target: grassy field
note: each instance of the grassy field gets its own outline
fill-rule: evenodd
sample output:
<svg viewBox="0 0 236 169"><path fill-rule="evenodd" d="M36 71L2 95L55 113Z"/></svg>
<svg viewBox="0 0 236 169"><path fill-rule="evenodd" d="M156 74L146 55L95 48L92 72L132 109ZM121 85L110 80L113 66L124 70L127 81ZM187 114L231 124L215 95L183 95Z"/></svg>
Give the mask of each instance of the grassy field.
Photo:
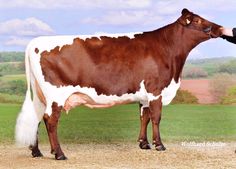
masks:
<svg viewBox="0 0 236 169"><path fill-rule="evenodd" d="M7 82L15 80L21 80L26 82L25 74L18 74L14 75L5 75L1 77L0 76L0 80L3 80L1 81Z"/></svg>
<svg viewBox="0 0 236 169"><path fill-rule="evenodd" d="M68 143L84 143L91 142L104 143L127 142L136 142L139 132L139 119L138 106L134 104L132 105L117 106L109 109L96 109L96 110L80 107L73 110L67 115L63 112L59 127L59 135L61 142ZM164 108L163 113L161 127L161 133L164 142L195 141L236 141L236 106L218 106L186 105L171 105ZM4 104L0 104L0 143L13 143L14 139L14 134L15 120L20 109L20 105ZM40 141L45 142L48 140L44 124L42 124L40 128ZM149 136L151 136L151 124L149 127Z"/></svg>
<svg viewBox="0 0 236 169"><path fill-rule="evenodd" d="M200 68L207 72L210 77L216 73L219 73L219 67L227 63L235 62L235 57L218 57L214 58L210 58L189 60L188 59L184 67L184 69L189 69L187 68L195 67Z"/></svg>

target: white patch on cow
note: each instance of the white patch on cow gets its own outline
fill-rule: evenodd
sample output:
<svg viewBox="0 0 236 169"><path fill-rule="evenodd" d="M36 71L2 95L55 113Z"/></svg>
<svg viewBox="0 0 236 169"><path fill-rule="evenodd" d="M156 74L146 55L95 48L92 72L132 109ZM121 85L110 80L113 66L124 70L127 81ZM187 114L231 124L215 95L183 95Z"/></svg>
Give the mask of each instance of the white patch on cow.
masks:
<svg viewBox="0 0 236 169"><path fill-rule="evenodd" d="M84 40L88 38L97 37L98 39L102 39L99 37L103 36L112 37L116 38L126 36L130 38L131 39L133 39L135 34L142 34L142 32L136 32L132 33L119 33L115 34L101 33L97 33L94 35L79 35L61 36L43 36L36 38L31 41L29 45L32 47L35 47L30 49L32 49L31 52L34 52L34 49L35 48L38 48L40 53L46 50L47 51L49 51L53 49L58 46L59 46L61 50L61 47L65 45L70 45L72 44L74 39L77 38Z"/></svg>
<svg viewBox="0 0 236 169"><path fill-rule="evenodd" d="M179 89L181 83L179 78L177 84L173 78L171 82L166 88L163 89L161 93L162 99L162 103L163 105L167 105L173 100L176 95L177 90Z"/></svg>
<svg viewBox="0 0 236 169"><path fill-rule="evenodd" d="M135 34L142 34L142 32L128 33L121 33L111 34L100 32L102 33L98 32L95 34L95 37L98 37L100 39L101 36L113 37L116 38L126 36L130 38L131 39L133 39ZM86 36L85 40L87 38Z"/></svg>
<svg viewBox="0 0 236 169"><path fill-rule="evenodd" d="M153 95L149 97L150 99L149 101L152 101L158 99L161 95L162 97L162 104L165 106L169 104L174 98L176 95L178 89L179 89L181 83L180 80L181 82L180 78L177 83L176 83L174 79L172 79L169 85L163 89L161 93L158 97L158 98L154 96ZM143 106L141 108L141 115L142 117L143 113L144 108L149 107L149 102L147 104L143 104ZM140 102L141 104L143 103L141 102Z"/></svg>

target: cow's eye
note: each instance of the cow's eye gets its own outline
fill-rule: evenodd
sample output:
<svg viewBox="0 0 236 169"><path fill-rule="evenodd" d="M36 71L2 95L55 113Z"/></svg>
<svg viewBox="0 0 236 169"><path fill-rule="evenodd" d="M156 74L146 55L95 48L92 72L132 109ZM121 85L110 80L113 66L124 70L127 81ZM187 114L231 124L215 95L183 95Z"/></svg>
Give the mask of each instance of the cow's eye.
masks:
<svg viewBox="0 0 236 169"><path fill-rule="evenodd" d="M200 19L196 19L192 21L197 24L201 24L201 20Z"/></svg>

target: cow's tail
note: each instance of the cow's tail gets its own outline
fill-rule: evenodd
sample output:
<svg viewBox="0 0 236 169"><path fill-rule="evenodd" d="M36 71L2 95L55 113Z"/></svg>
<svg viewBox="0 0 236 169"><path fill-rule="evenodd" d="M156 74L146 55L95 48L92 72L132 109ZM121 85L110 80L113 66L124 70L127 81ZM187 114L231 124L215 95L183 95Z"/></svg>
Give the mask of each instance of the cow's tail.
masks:
<svg viewBox="0 0 236 169"><path fill-rule="evenodd" d="M27 83L27 90L25 98L21 111L18 116L16 124L15 133L16 144L20 146L25 146L34 145L36 142L37 133L39 121L35 110L33 102L31 98L31 86L30 82L31 76L30 63L29 56L30 52L29 50L29 46L28 46L25 52L25 67Z"/></svg>

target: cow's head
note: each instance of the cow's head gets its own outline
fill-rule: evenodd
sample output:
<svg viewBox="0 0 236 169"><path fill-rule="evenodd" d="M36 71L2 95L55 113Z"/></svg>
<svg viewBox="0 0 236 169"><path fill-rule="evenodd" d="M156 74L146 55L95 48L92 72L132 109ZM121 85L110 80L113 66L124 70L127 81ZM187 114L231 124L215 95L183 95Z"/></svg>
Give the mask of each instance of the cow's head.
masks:
<svg viewBox="0 0 236 169"><path fill-rule="evenodd" d="M185 27L193 30L198 31L198 33L202 36L207 38L205 39L212 38L216 38L221 36L222 34L222 26L218 25L207 20L191 12L187 9L183 9L182 12L182 16L177 21Z"/></svg>

